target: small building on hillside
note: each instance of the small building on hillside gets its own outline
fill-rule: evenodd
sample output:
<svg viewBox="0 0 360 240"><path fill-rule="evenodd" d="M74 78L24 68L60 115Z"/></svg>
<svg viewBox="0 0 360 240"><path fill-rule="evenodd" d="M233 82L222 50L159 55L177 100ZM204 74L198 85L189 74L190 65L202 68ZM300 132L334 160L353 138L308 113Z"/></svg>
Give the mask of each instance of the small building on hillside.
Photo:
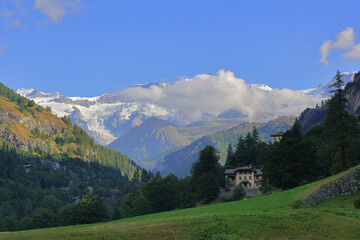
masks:
<svg viewBox="0 0 360 240"><path fill-rule="evenodd" d="M73 197L72 201L73 203L77 203L80 202L81 198L80 196L77 196Z"/></svg>
<svg viewBox="0 0 360 240"><path fill-rule="evenodd" d="M27 163L23 165L24 168L27 173L29 172L31 168L31 164Z"/></svg>
<svg viewBox="0 0 360 240"><path fill-rule="evenodd" d="M281 138L282 140L283 132L277 132L277 133L270 135L272 139L272 143L279 142L280 142Z"/></svg>
<svg viewBox="0 0 360 240"><path fill-rule="evenodd" d="M240 184L246 189L258 189L261 185L262 175L262 171L259 169L255 169L248 167L237 167L239 168L231 169L226 169L224 173L226 179L228 179L229 186L228 186L231 191L233 189Z"/></svg>

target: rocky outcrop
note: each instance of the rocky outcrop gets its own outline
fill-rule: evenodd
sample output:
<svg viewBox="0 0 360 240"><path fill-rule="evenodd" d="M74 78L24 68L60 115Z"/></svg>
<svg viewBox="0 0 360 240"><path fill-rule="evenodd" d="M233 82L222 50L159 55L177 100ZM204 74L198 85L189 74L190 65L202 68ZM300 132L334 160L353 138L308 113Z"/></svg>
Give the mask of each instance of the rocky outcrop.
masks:
<svg viewBox="0 0 360 240"><path fill-rule="evenodd" d="M338 196L342 196L351 194L356 193L359 189L360 180L359 179L360 169L360 165L352 171L340 177L329 183L325 184L311 194L302 201L309 206L314 205L322 200L332 198Z"/></svg>

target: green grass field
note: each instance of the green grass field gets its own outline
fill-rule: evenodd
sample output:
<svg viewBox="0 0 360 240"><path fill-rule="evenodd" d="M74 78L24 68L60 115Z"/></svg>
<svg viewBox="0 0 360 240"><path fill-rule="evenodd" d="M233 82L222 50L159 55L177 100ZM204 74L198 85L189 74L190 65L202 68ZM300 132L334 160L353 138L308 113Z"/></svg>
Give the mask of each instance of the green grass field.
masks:
<svg viewBox="0 0 360 240"><path fill-rule="evenodd" d="M353 195L326 200L312 207L302 205L298 208L295 203L321 184L337 177L333 177L290 190L277 193L270 195L252 198L235 202L225 203L207 206L148 215L104 223L36 230L7 233L0 233L0 239L32 239L37 240L44 239L101 239L105 240L116 239L186 239L203 240L214 239L220 240L235 239L360 239L360 210L354 208L353 202L356 198L360 198L360 192Z"/></svg>

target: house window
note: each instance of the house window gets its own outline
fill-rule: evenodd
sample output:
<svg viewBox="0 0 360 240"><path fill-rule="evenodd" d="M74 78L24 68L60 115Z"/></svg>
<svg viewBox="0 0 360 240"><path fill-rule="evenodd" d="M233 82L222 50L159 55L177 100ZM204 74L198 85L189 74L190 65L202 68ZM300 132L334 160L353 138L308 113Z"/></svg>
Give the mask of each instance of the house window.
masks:
<svg viewBox="0 0 360 240"><path fill-rule="evenodd" d="M252 176L249 176L249 180L252 180Z"/></svg>
<svg viewBox="0 0 360 240"><path fill-rule="evenodd" d="M241 176L239 176L239 180L241 180Z"/></svg>
<svg viewBox="0 0 360 240"><path fill-rule="evenodd" d="M248 177L244 176L244 180L247 180L247 178Z"/></svg>
<svg viewBox="0 0 360 240"><path fill-rule="evenodd" d="M249 183L249 187L251 187L251 183Z"/></svg>

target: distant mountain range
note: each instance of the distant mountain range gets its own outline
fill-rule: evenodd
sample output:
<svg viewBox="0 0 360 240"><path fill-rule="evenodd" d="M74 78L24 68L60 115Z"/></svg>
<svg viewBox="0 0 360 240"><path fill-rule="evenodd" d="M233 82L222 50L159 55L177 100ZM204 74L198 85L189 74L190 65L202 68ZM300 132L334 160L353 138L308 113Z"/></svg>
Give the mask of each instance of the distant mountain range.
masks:
<svg viewBox="0 0 360 240"><path fill-rule="evenodd" d="M159 158L155 167L156 172L158 169L164 177L165 176L171 173L179 177L184 177L188 175L194 162L198 160L200 150L202 150L207 145L213 146L219 151L221 164L225 163L227 148L230 143L235 149L238 141L241 136L244 137L256 127L259 133L260 140L267 142L271 141L270 135L276 132L289 130L292 126L295 120L295 117L282 117L266 123L256 122L246 122L230 129L221 131L201 138L196 140L187 146L164 156L163 158Z"/></svg>
<svg viewBox="0 0 360 240"><path fill-rule="evenodd" d="M166 109L155 104L150 103L146 104L135 101L121 92L115 93L106 93L100 96L87 98L88 97L67 97L58 92L52 93L46 93L33 89L19 89L15 92L34 101L39 105L52 108L52 112L58 116L66 116L70 117L72 121L82 127L99 143L103 145L107 145L124 135L134 127L141 125L144 121L154 116L180 126L182 126L199 121L205 121L220 118L240 118L245 121L249 119L246 113L240 111L229 106L227 110L225 105L224 110L216 114L212 112L200 111L185 109ZM305 90L298 90L294 92L304 95L311 96L319 94L322 98L326 98L329 94L328 87L329 83L322 83L318 87ZM170 83L156 82L145 84L137 84L129 90L138 89L165 89L175 85ZM270 94L276 90L264 84L246 84L247 90L262 94ZM254 121L263 121L267 119L273 119L289 114L285 111L280 115L272 115L275 113L268 113L251 120ZM354 73L342 73L345 82L352 81ZM316 102L312 102L309 107L315 106ZM209 76L204 73L202 77Z"/></svg>
<svg viewBox="0 0 360 240"><path fill-rule="evenodd" d="M161 170L165 173L170 159L169 155L176 151L180 151L184 147L198 143L199 149L205 141L200 141L204 136L208 136L220 131L224 131L249 121L254 125L256 121L262 128L264 122L284 116L298 116L303 109L320 104L321 99L326 99L329 95L328 87L333 81L323 83L314 88L304 90L274 89L264 84L245 84L243 80L230 78L227 84L215 86L216 90L222 91L232 87L232 83L241 84L239 95L247 96L246 101L238 103L236 99L228 106L222 103L221 96L205 96L205 99L210 99L209 105L218 106L215 110L206 110L207 102L201 103L202 110L198 110L177 102L190 99L175 98L176 102L170 96L175 95L181 95L176 88L194 82L194 87L202 87L195 80L212 80L216 78L229 78L228 73L220 72L218 76L209 74L198 75L192 79L186 79L174 83L154 82L146 84L138 84L121 92L101 95L97 97L67 97L58 92L52 93L46 93L33 89L18 89L17 93L28 98L45 107L51 107L53 113L59 116L68 116L75 123L82 127L96 142L114 149L126 154L139 164L147 168L155 168ZM355 72L342 73L342 79L346 82L351 82L354 78ZM213 142L222 153L223 146L212 138ZM200 96L189 102L195 105L201 100ZM254 114L251 107L260 107ZM262 140L268 140L269 136L263 135ZM170 97L155 101L164 95ZM289 121L285 120L287 127L289 127ZM270 130L263 133L271 134ZM206 92L196 93L206 95ZM235 139L240 136L236 135ZM215 83L223 83L219 81Z"/></svg>
<svg viewBox="0 0 360 240"><path fill-rule="evenodd" d="M202 137L219 131L228 129L241 123L242 122L241 118L226 118L195 122L184 126L179 126L159 118L155 117L151 117L139 126L133 128L123 136L113 142L108 146L127 155L144 167L149 168L153 168L158 160L163 155L174 151L189 144L195 140Z"/></svg>

